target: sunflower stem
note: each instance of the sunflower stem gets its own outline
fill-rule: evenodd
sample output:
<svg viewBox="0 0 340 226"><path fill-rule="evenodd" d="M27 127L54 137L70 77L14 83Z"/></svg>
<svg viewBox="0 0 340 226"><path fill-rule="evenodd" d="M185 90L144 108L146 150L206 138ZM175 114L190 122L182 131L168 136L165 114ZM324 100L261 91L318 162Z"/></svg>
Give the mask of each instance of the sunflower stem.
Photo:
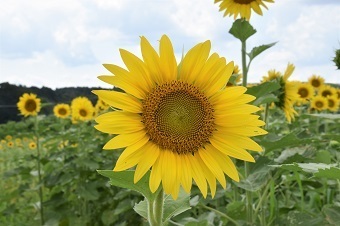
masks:
<svg viewBox="0 0 340 226"><path fill-rule="evenodd" d="M40 209L40 213L41 225L44 225L44 219L43 202L43 197L42 182L41 169L40 160L41 162L40 153L40 144L39 140L38 123L38 118L39 117L35 116L34 131L35 137L36 135L37 149L37 163L38 177L39 195Z"/></svg>
<svg viewBox="0 0 340 226"><path fill-rule="evenodd" d="M162 223L164 204L164 193L162 187L158 192L155 198L155 200L151 201L152 200L147 200L148 206L148 219L150 226L161 226L164 224Z"/></svg>
<svg viewBox="0 0 340 226"><path fill-rule="evenodd" d="M248 72L246 56L246 41L241 41L242 45L241 51L242 59L242 65L243 81L243 86L246 87L247 87L247 76Z"/></svg>
<svg viewBox="0 0 340 226"><path fill-rule="evenodd" d="M268 124L269 110L269 103L266 103L265 108L264 120L265 124L264 129L267 130L268 128Z"/></svg>

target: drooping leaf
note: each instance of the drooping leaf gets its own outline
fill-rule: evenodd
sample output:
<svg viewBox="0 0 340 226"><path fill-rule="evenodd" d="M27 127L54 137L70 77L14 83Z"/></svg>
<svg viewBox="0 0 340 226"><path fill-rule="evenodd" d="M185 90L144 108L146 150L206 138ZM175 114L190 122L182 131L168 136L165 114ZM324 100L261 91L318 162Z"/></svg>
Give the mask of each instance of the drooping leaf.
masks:
<svg viewBox="0 0 340 226"><path fill-rule="evenodd" d="M264 51L268 49L276 44L276 42L268 44L257 46L258 47L253 47L253 48L250 53L246 54L249 56L249 60L252 61L253 59Z"/></svg>
<svg viewBox="0 0 340 226"><path fill-rule="evenodd" d="M231 34L242 42L246 41L246 40L254 34L256 33L256 31L249 22L243 19L239 19L235 20L229 32Z"/></svg>

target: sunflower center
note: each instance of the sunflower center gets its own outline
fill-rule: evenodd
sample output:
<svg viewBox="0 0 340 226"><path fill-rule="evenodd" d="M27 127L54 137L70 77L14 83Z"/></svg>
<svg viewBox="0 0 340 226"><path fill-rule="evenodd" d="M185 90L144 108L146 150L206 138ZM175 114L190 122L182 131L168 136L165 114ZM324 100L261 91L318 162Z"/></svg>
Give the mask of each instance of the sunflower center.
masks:
<svg viewBox="0 0 340 226"><path fill-rule="evenodd" d="M319 80L312 80L311 84L312 84L313 87L319 87L321 85Z"/></svg>
<svg viewBox="0 0 340 226"><path fill-rule="evenodd" d="M323 108L324 105L323 104L321 101L317 101L315 104L316 107L320 109Z"/></svg>
<svg viewBox="0 0 340 226"><path fill-rule="evenodd" d="M298 91L298 95L299 94L301 98L306 98L308 95L308 90L304 88L300 88Z"/></svg>
<svg viewBox="0 0 340 226"><path fill-rule="evenodd" d="M332 94L331 91L327 90L325 90L322 92L322 96L325 97L326 97Z"/></svg>
<svg viewBox="0 0 340 226"><path fill-rule="evenodd" d="M87 115L87 111L83 109L81 109L80 108L79 113L82 117L86 117Z"/></svg>
<svg viewBox="0 0 340 226"><path fill-rule="evenodd" d="M37 106L35 101L31 99L27 100L25 104L25 108L28 112L32 112L36 110Z"/></svg>
<svg viewBox="0 0 340 226"><path fill-rule="evenodd" d="M60 108L58 112L60 115L66 115L67 112L66 109L62 108Z"/></svg>
<svg viewBox="0 0 340 226"><path fill-rule="evenodd" d="M151 141L152 141L163 149L167 149L179 154L194 153L208 141L214 129L214 122L213 109L206 96L200 92L198 88L190 84L179 81L173 81L156 87L147 97L143 103L143 122Z"/></svg>
<svg viewBox="0 0 340 226"><path fill-rule="evenodd" d="M255 0L234 0L235 3L244 4L249 4L254 1L257 1Z"/></svg>

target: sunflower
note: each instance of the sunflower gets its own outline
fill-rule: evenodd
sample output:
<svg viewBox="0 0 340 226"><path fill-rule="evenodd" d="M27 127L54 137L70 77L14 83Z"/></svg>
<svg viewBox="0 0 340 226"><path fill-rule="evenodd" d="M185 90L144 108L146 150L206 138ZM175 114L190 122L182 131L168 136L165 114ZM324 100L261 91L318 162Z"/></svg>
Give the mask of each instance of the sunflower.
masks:
<svg viewBox="0 0 340 226"><path fill-rule="evenodd" d="M263 76L261 82L262 83L274 80L275 79L282 77L282 76L281 72L277 71L274 68L273 70L269 70L268 73L268 75L267 76Z"/></svg>
<svg viewBox="0 0 340 226"><path fill-rule="evenodd" d="M41 108L41 100L34 94L28 94L26 93L21 96L18 103L17 104L18 110L19 108L20 113L26 117L29 116L34 116L38 114Z"/></svg>
<svg viewBox="0 0 340 226"><path fill-rule="evenodd" d="M332 96L334 95L335 97L336 93L336 90L332 87L329 85L323 85L319 88L318 93L318 95L320 95L324 97Z"/></svg>
<svg viewBox="0 0 340 226"><path fill-rule="evenodd" d="M327 99L327 108L328 110L333 112L337 112L339 108L339 101L336 96L332 95L334 96L328 96Z"/></svg>
<svg viewBox="0 0 340 226"><path fill-rule="evenodd" d="M67 118L71 113L71 109L69 105L67 104L66 104L60 103L62 104L58 104L54 106L53 111L55 116L59 118Z"/></svg>
<svg viewBox="0 0 340 226"><path fill-rule="evenodd" d="M10 141L8 143L7 141L7 146L11 148L14 147L14 142Z"/></svg>
<svg viewBox="0 0 340 226"><path fill-rule="evenodd" d="M251 16L251 10L255 10L253 11L262 16L262 10L260 7L261 4L264 8L268 9L264 2L267 2L274 3L274 0L215 0L214 3L216 3L221 2L219 6L219 10L221 11L225 10L224 15L225 16L230 16L234 15L234 19L236 19L239 14L241 18L244 18L249 21Z"/></svg>
<svg viewBox="0 0 340 226"><path fill-rule="evenodd" d="M316 89L319 89L322 85L323 87L324 82L324 78L320 77L322 76L313 75L308 79L310 80L308 80L311 85Z"/></svg>
<svg viewBox="0 0 340 226"><path fill-rule="evenodd" d="M12 136L10 135L6 135L5 138L7 140L12 140Z"/></svg>
<svg viewBox="0 0 340 226"><path fill-rule="evenodd" d="M314 90L312 86L308 83L297 83L297 92L299 96L299 102L306 103L309 99L313 97L314 93Z"/></svg>
<svg viewBox="0 0 340 226"><path fill-rule="evenodd" d="M30 144L28 145L31 150L33 150L37 148L37 144L36 143L32 141L33 142L28 143Z"/></svg>
<svg viewBox="0 0 340 226"><path fill-rule="evenodd" d="M322 96L316 96L312 99L310 108L313 109L320 111L328 109L327 108L328 103L327 98L326 98Z"/></svg>
<svg viewBox="0 0 340 226"><path fill-rule="evenodd" d="M295 115L297 115L297 113L294 109L294 103L298 101L299 97L298 93L297 92L297 83L288 81L289 78L295 69L295 65L288 63L287 67L283 75L281 74L283 73L273 70L268 71L268 76L264 76L262 81L260 82L268 82L273 80L277 80L280 83L281 87L278 91L275 92L279 100L278 102L275 102L275 105L284 111L286 118L289 123L291 123L291 121L295 119Z"/></svg>
<svg viewBox="0 0 340 226"><path fill-rule="evenodd" d="M254 158L245 150L262 151L261 147L249 137L266 134L267 132L260 128L264 124L254 112L259 111L258 107L247 104L256 98L245 93L247 89L241 86L225 87L234 69L233 62L226 63L225 59L216 53L210 54L211 45L209 41L200 43L188 51L181 63L177 64L172 44L168 37L164 35L160 40L159 55L145 37L141 37L141 45L142 59L127 51L121 49L120 53L127 69L111 64L103 65L113 74L98 76L101 80L122 89L125 93L106 90L94 90L93 93L117 110L103 114L95 119L98 124L94 127L102 132L117 135L105 144L104 149L111 149L126 148L117 161L114 171L122 171L136 166L133 182L137 183L151 167L149 182L150 191L155 192L161 184L166 194L171 194L175 200L178 196L180 185L188 194L191 189L193 179L205 198L207 195L207 181L213 198L216 191L216 178L225 189L226 185L225 174L234 180L239 181L238 173L230 157L253 162Z"/></svg>
<svg viewBox="0 0 340 226"><path fill-rule="evenodd" d="M71 103L72 116L72 120L78 121L79 120L83 121L90 120L93 118L94 110L95 110L91 102L88 98L84 97L78 97L74 99L73 99Z"/></svg>

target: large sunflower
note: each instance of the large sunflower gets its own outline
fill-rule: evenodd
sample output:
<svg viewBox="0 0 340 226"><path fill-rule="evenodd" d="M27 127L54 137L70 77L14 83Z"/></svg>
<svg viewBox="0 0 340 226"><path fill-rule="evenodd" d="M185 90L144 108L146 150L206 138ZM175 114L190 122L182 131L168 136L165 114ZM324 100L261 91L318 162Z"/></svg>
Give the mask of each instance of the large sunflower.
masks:
<svg viewBox="0 0 340 226"><path fill-rule="evenodd" d="M62 104L57 104L53 109L54 115L59 118L67 118L71 113L71 109L69 105L68 104L64 104L60 103Z"/></svg>
<svg viewBox="0 0 340 226"><path fill-rule="evenodd" d="M72 119L75 121L79 120L81 121L85 121L90 120L94 117L93 116L95 110L91 102L88 98L84 97L76 97L78 98L74 98L71 103Z"/></svg>
<svg viewBox="0 0 340 226"><path fill-rule="evenodd" d="M260 7L260 5L267 9L267 6L263 3L266 2L274 3L274 0L215 0L214 3L216 3L221 2L219 6L219 11L224 11L225 9L224 16L230 16L234 15L234 19L236 19L239 14L241 18L244 18L249 21L251 16L251 10L255 10L253 11L262 16L262 10Z"/></svg>
<svg viewBox="0 0 340 226"><path fill-rule="evenodd" d="M20 113L26 117L29 116L34 116L38 114L41 108L41 101L35 94L31 94L25 93L19 98L19 102L17 104L18 110L19 108Z"/></svg>
<svg viewBox="0 0 340 226"><path fill-rule="evenodd" d="M172 44L168 37L164 35L160 39L159 55L145 37L141 37L141 45L142 59L125 50L119 50L127 70L115 65L107 64L103 65L115 76L109 75L98 76L101 80L124 90L126 93L104 90L94 90L93 93L117 110L103 114L96 118L96 128L103 133L118 134L105 145L104 149L126 148L120 156L113 171L123 171L135 166L134 183L138 182L151 167L149 185L152 192L157 190L161 182L165 192L172 195L176 200L181 185L188 194L191 189L193 178L205 198L207 194L208 182L212 197L216 193L216 178L225 189L226 185L225 174L234 180L239 181L238 173L230 157L252 162L255 160L246 150L262 151L261 147L249 137L266 134L267 132L260 128L264 124L254 112L259 111L258 107L247 104L256 98L245 93L246 88L239 86L225 88L234 68L233 61L227 64L224 58L215 53L210 55L211 41L200 43L188 51L179 65L176 61Z"/></svg>

